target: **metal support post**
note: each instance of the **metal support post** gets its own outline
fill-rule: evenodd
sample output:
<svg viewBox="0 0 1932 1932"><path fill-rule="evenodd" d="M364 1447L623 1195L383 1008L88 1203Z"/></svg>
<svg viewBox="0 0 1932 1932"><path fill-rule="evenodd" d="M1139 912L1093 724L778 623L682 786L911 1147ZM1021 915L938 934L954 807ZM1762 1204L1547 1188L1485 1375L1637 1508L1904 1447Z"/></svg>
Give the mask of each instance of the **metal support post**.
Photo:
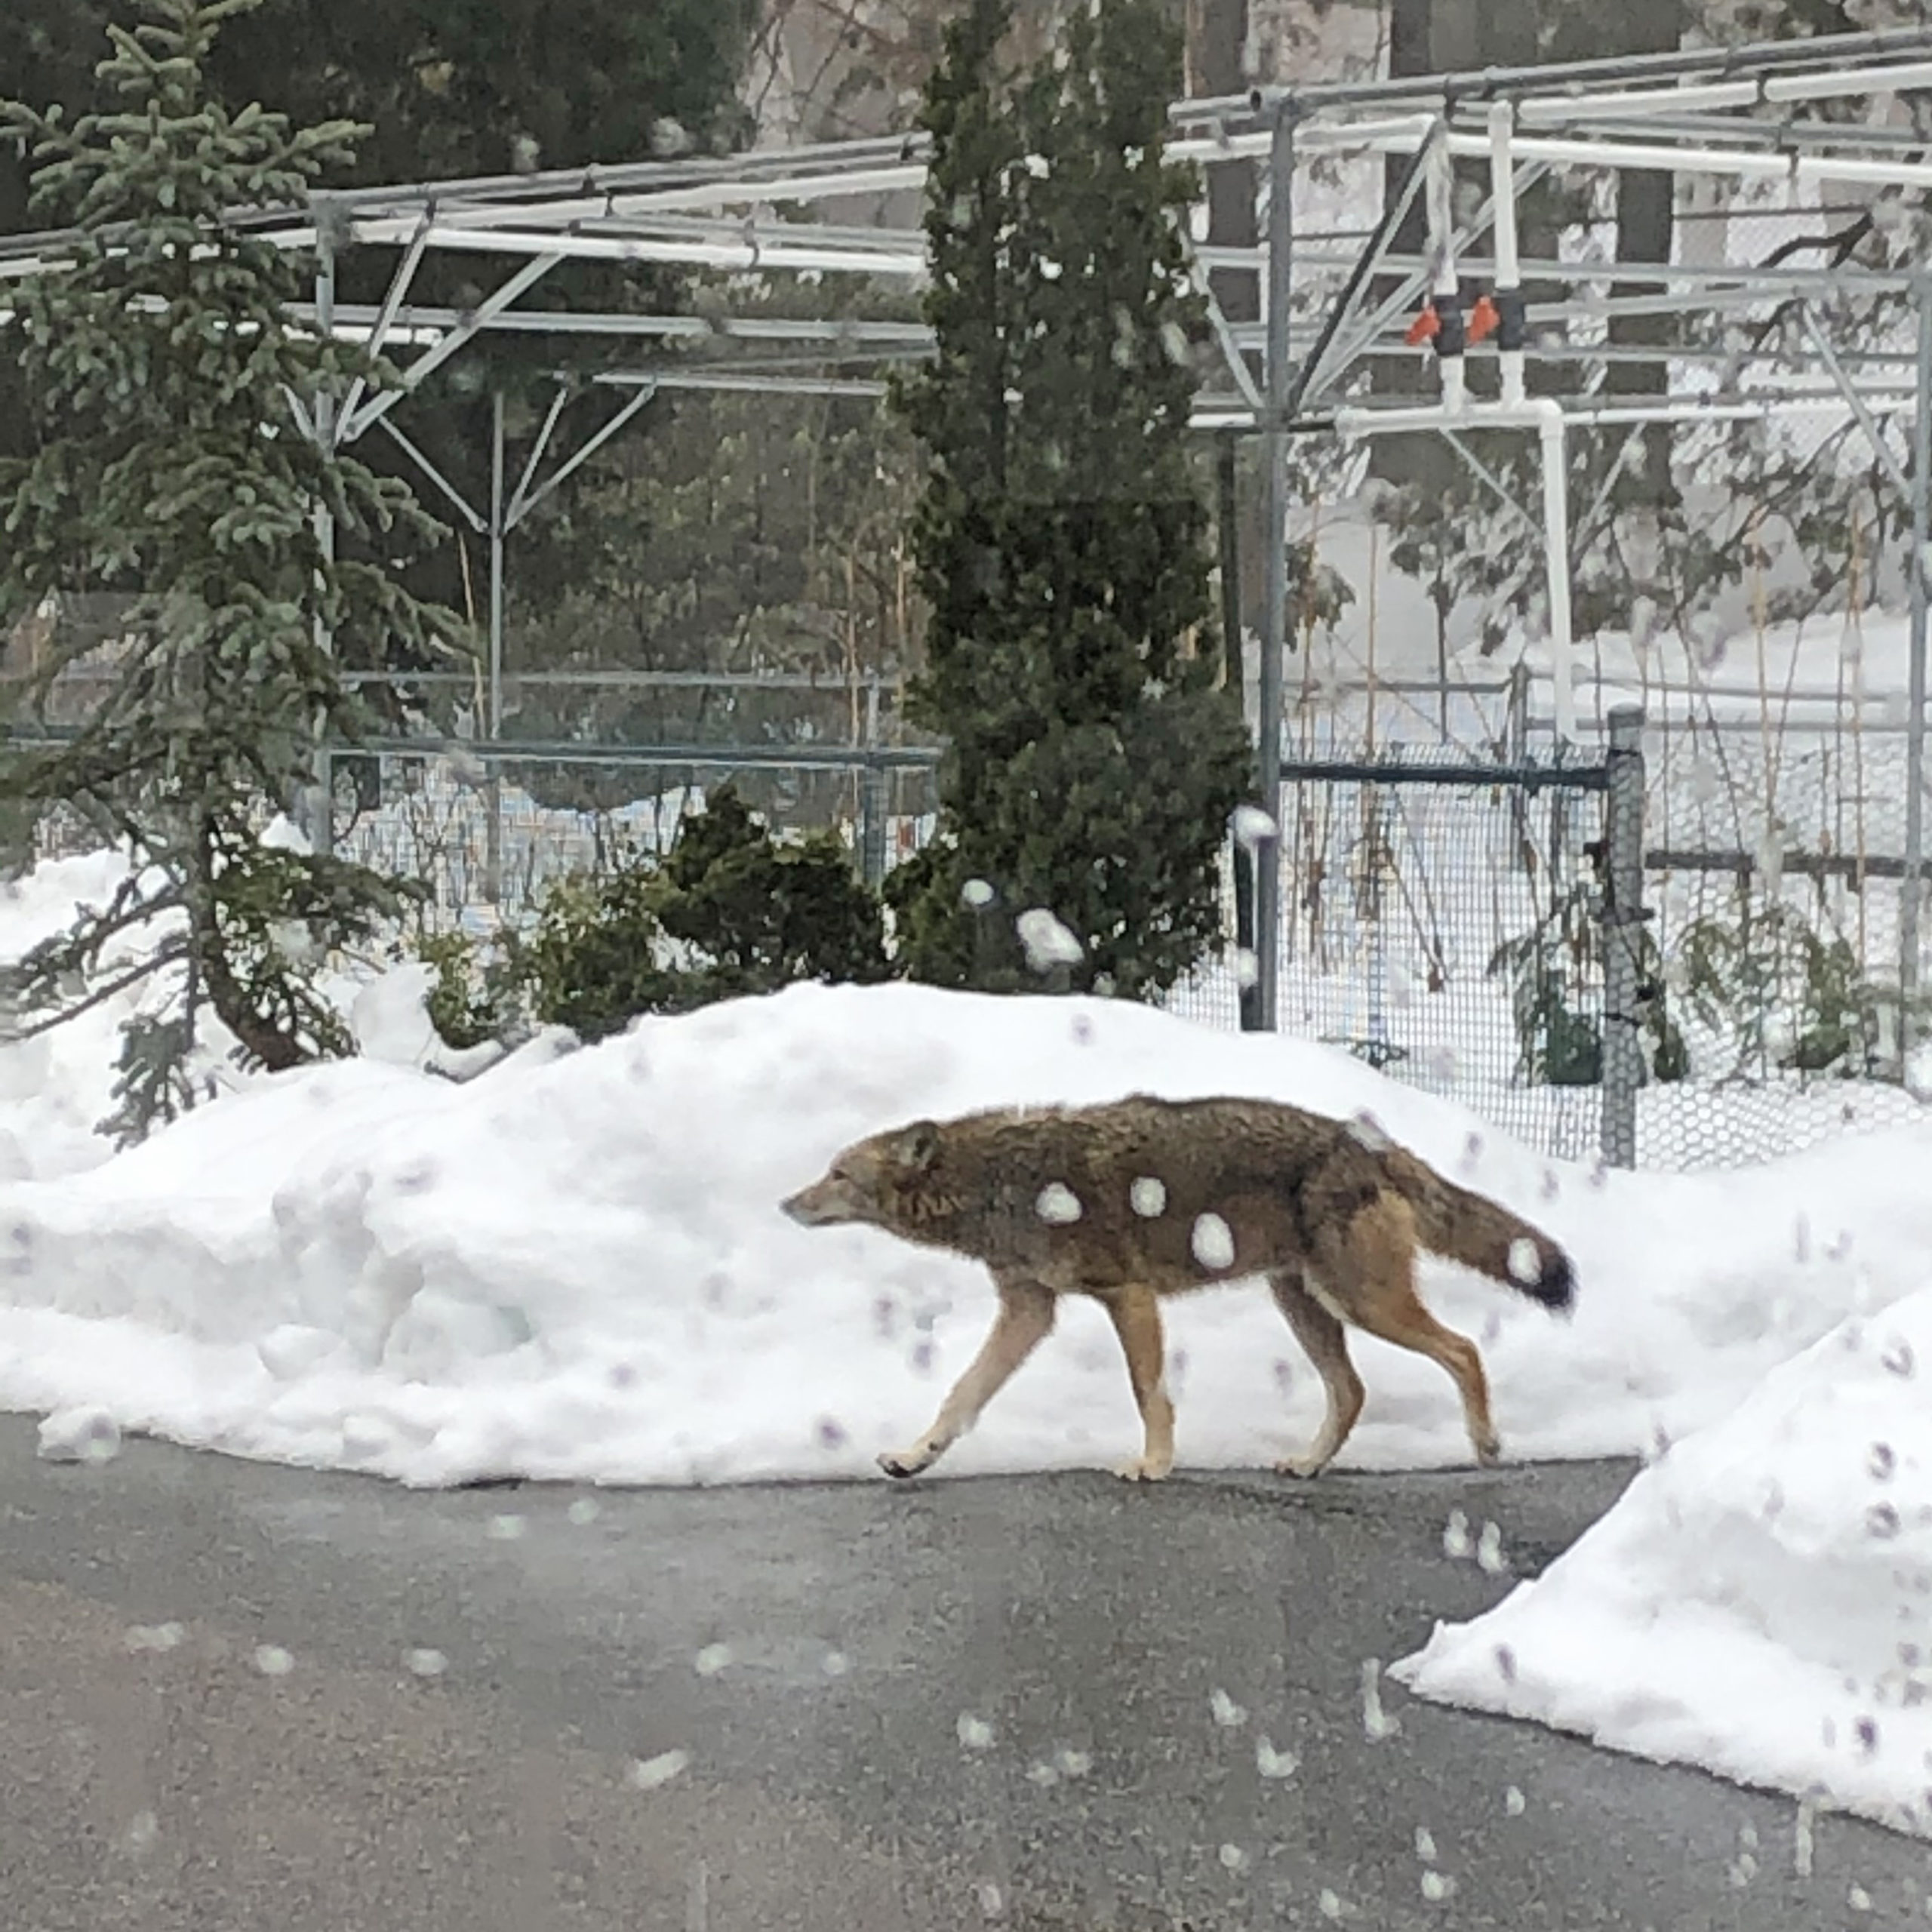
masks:
<svg viewBox="0 0 1932 1932"><path fill-rule="evenodd" d="M1932 564L1932 278L1920 277L1915 286L1918 332L1912 483L1912 551L1910 563L1910 620L1903 877L1900 898L1900 1072L1903 1076L1918 1031L1916 1009L1920 982L1920 944L1924 832L1924 755L1927 671L1928 564Z"/></svg>
<svg viewBox="0 0 1932 1932"><path fill-rule="evenodd" d="M1245 683L1238 529L1238 445L1232 435L1217 438L1217 525L1225 678L1238 703L1244 699ZM1238 838L1231 842L1236 943L1239 955L1251 959L1256 956L1254 855L1247 844ZM1257 987L1251 983L1238 986L1239 1023L1242 1031L1259 1030L1261 1025Z"/></svg>
<svg viewBox="0 0 1932 1932"><path fill-rule="evenodd" d="M488 602L488 628L485 734L493 743L500 739L503 715L503 694L506 533L504 403L500 389L493 392ZM502 881L502 808L500 771L497 759L490 761L486 795L487 814L485 896L492 905L500 903Z"/></svg>
<svg viewBox="0 0 1932 1932"><path fill-rule="evenodd" d="M1645 1076L1641 1041L1641 944L1644 921L1643 836L1645 782L1642 740L1644 712L1637 706L1618 706L1608 712L1609 744L1605 814L1603 906L1604 980L1601 1089L1601 1146L1603 1158L1610 1167L1634 1168L1637 1151L1637 1098Z"/></svg>
<svg viewBox="0 0 1932 1932"><path fill-rule="evenodd" d="M860 854L862 876L867 884L875 889L881 885L885 877L889 809L889 775L885 768L875 761L866 764L861 773Z"/></svg>
<svg viewBox="0 0 1932 1932"><path fill-rule="evenodd" d="M1294 118L1292 103L1280 105L1270 133L1265 387L1267 402L1263 439L1266 591L1256 728L1259 802L1275 830L1254 844L1255 1014L1259 1028L1272 1032L1278 1024L1278 987L1283 902L1281 863L1282 704L1288 597L1286 535L1293 371L1289 358L1292 269Z"/></svg>
<svg viewBox="0 0 1932 1932"><path fill-rule="evenodd" d="M298 806L302 829L314 852L327 855L333 846L333 761L325 720L315 720L311 780ZM325 342L332 336L334 324L336 270L334 238L325 214L318 223L315 292L317 330ZM328 462L334 452L337 423L337 397L326 381L316 394L312 426L315 445L322 461ZM325 565L334 562L335 550L334 518L325 501L318 500L313 515L317 546ZM333 638L318 611L313 632L318 651L332 652Z"/></svg>

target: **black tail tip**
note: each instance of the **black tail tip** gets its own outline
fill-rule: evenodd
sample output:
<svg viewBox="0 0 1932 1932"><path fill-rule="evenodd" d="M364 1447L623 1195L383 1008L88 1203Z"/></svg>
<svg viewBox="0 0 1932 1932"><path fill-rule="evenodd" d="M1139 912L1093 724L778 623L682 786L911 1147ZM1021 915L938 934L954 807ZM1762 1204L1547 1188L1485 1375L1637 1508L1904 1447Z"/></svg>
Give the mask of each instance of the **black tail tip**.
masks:
<svg viewBox="0 0 1932 1932"><path fill-rule="evenodd" d="M1576 1287L1574 1269L1568 1256L1560 1249L1552 1248L1544 1257L1537 1281L1525 1286L1525 1291L1532 1298L1554 1312L1567 1314L1573 1311Z"/></svg>

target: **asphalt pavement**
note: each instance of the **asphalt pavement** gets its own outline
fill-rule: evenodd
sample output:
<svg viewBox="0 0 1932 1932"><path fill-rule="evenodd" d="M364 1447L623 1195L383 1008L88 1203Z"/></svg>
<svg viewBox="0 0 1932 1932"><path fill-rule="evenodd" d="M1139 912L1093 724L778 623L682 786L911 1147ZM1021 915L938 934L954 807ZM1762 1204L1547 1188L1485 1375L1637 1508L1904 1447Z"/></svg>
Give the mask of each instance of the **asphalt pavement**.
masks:
<svg viewBox="0 0 1932 1932"><path fill-rule="evenodd" d="M1385 1687L1380 1723L1366 1721L1362 1672L1497 1598L1510 1582L1442 1552L1448 1512L1497 1522L1515 1574L1541 1567L1610 1504L1630 1466L1578 1465L1403 1476L1332 1474L1314 1485L1235 1473L1131 1488L1105 1475L685 1491L597 1491L540 1484L432 1494L135 1442L99 1469L38 1463L30 1420L0 1417L0 1921L6 1932L1274 1932L1284 1926L1777 1931L1927 1924L1932 1863L1927 1846L1840 1817L1820 1818L1801 1876L1792 1801L1612 1755L1534 1727L1436 1709Z"/></svg>

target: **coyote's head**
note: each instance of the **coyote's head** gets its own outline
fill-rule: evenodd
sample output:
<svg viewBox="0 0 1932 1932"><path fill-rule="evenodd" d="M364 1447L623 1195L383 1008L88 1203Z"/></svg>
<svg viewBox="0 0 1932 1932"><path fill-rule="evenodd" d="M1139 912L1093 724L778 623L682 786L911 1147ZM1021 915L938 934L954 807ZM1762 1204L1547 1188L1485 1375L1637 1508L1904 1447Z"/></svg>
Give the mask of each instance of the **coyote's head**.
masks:
<svg viewBox="0 0 1932 1932"><path fill-rule="evenodd" d="M782 1211L800 1225L814 1227L857 1222L902 1231L909 1201L931 1172L938 1156L940 1132L934 1121L923 1120L860 1140L835 1156L823 1177L780 1203Z"/></svg>

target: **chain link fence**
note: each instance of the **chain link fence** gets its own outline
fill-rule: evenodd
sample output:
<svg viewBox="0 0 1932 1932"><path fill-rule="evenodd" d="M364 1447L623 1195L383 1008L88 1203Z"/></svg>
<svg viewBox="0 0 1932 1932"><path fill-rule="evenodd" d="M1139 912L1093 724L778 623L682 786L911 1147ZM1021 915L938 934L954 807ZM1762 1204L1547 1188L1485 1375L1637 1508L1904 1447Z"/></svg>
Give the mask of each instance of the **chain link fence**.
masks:
<svg viewBox="0 0 1932 1932"><path fill-rule="evenodd" d="M1844 1132L1926 1118L1921 1053L1902 1032L1900 903L1904 881L1908 745L1902 721L1855 714L1841 728L1770 732L1706 709L1654 716L1647 735L1647 889L1660 981L1657 998L1685 1070L1646 1110L1639 1153L1644 1165L1677 1169L1728 1166L1789 1152ZM1912 1035L1924 1037L1925 1015L1913 1014Z"/></svg>
<svg viewBox="0 0 1932 1932"><path fill-rule="evenodd" d="M1278 986L1281 1030L1337 1045L1393 1078L1454 1100L1520 1140L1555 1156L1588 1158L1604 1145L1606 1109L1629 1109L1635 1094L1607 1095L1604 1084L1607 761L1599 757L1550 755L1534 762L1475 761L1452 747L1386 752L1374 757L1284 760L1281 837L1284 907ZM1237 959L1177 989L1173 1009L1211 1023L1237 1025L1241 962Z"/></svg>
<svg viewBox="0 0 1932 1932"><path fill-rule="evenodd" d="M848 843L859 866L875 881L931 837L935 811L934 755L920 747L815 752L805 748L603 746L528 748L482 745L374 747L331 756L332 847L343 857L420 883L428 889L424 918L434 928L486 931L534 914L552 883L574 872L601 872L669 851L686 816L703 811L707 795L728 783L780 834L830 829Z"/></svg>

